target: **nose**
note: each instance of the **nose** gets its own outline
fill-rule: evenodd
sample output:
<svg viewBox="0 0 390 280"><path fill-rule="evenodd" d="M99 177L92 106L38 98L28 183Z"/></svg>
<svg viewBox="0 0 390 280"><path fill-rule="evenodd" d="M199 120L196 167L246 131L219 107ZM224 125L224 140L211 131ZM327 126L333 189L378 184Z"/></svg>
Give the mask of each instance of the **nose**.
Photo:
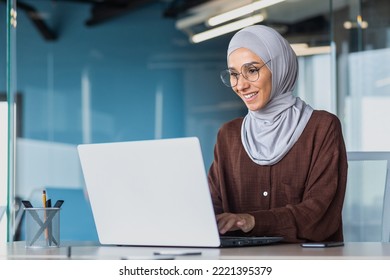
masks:
<svg viewBox="0 0 390 280"><path fill-rule="evenodd" d="M249 81L242 76L242 74L238 76L238 80L237 82L236 89L240 91L248 87L249 87Z"/></svg>

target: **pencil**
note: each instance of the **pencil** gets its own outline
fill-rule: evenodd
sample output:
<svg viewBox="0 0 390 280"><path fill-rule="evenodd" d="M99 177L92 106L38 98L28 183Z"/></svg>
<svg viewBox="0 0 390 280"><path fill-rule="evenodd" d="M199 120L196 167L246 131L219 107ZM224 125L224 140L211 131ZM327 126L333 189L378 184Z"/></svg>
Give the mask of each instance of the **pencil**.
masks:
<svg viewBox="0 0 390 280"><path fill-rule="evenodd" d="M46 192L47 191L43 190L42 197L42 202L43 208L46 208L46 203L47 197L46 196Z"/></svg>

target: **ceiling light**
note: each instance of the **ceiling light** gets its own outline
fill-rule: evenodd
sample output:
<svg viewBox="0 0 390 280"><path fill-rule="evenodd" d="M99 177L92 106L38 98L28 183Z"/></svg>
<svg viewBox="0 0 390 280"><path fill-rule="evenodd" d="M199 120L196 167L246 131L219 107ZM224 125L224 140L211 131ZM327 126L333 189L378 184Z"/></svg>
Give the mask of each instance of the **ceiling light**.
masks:
<svg viewBox="0 0 390 280"><path fill-rule="evenodd" d="M199 24L205 23L210 17L214 16L219 13L225 12L247 4L254 1L252 0L214 0L210 1L205 1L205 3L197 5L193 7L188 10L188 14L184 17L178 19L175 24L177 29L182 30L188 29Z"/></svg>
<svg viewBox="0 0 390 280"><path fill-rule="evenodd" d="M309 45L304 43L302 44L290 44L297 56L303 56L321 54L326 54L331 52L331 46L327 46L309 47Z"/></svg>
<svg viewBox="0 0 390 280"><path fill-rule="evenodd" d="M249 26L260 22L264 20L264 17L260 14L256 15L240 20L221 26L196 34L191 37L191 41L194 43L198 43L218 36Z"/></svg>
<svg viewBox="0 0 390 280"><path fill-rule="evenodd" d="M210 18L206 23L210 26L215 26L220 24L246 15L269 6L285 1L286 0L261 0L263 1L258 1L227 12L221 14Z"/></svg>
<svg viewBox="0 0 390 280"><path fill-rule="evenodd" d="M351 29L353 26L351 21L345 21L343 25L345 29Z"/></svg>
<svg viewBox="0 0 390 280"><path fill-rule="evenodd" d="M343 25L345 29L350 29L357 28L366 29L368 26L368 22L364 21L358 22L345 21Z"/></svg>
<svg viewBox="0 0 390 280"><path fill-rule="evenodd" d="M366 29L368 26L368 22L363 20L361 15L358 15L356 21L354 22L349 21L345 21L343 25L345 29L349 29L356 28Z"/></svg>

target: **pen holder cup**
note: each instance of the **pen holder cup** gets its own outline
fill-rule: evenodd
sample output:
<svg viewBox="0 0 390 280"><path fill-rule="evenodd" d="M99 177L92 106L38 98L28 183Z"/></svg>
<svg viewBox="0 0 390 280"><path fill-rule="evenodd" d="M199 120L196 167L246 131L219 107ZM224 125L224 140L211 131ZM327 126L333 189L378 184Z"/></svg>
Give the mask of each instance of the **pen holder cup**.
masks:
<svg viewBox="0 0 390 280"><path fill-rule="evenodd" d="M26 247L31 248L43 248L60 247L60 208L25 208L26 228Z"/></svg>

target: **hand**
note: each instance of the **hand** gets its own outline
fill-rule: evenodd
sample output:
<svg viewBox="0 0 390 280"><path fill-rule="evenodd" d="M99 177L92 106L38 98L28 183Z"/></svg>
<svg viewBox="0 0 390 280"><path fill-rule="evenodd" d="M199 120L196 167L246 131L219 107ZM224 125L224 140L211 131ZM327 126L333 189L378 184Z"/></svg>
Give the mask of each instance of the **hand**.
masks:
<svg viewBox="0 0 390 280"><path fill-rule="evenodd" d="M239 214L227 213L223 213L216 216L218 227L220 234L224 234L229 231L241 230L244 232L248 232L252 230L254 228L255 224L255 220L253 216L249 214Z"/></svg>

